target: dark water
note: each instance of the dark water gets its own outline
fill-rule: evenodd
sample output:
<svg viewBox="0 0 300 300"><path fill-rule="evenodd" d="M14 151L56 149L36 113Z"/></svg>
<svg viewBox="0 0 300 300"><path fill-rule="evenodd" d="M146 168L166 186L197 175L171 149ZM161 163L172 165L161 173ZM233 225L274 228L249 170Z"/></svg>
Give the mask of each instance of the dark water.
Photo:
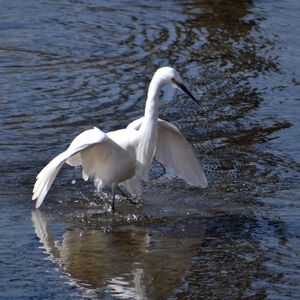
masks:
<svg viewBox="0 0 300 300"><path fill-rule="evenodd" d="M129 1L66 1L2 1L0 12L0 237L0 299L297 299L300 294L300 187L300 119L299 115L300 87L300 3L296 0L268 1L156 1L133 2ZM123 127L143 113L147 86L155 69L166 64L175 67L187 81L191 89L202 101L200 109L179 93L172 99L172 92L167 91L161 104L161 117L176 124L190 141L205 167L210 184L206 190L191 188L179 180L169 178L158 164L154 166L151 185L146 186L142 204L135 207L119 196L116 215L106 212L110 197L104 194L96 195L92 184L82 182L79 171L64 166L40 211L34 211L31 192L36 174L50 159L64 149L78 133L94 125L106 131Z"/></svg>

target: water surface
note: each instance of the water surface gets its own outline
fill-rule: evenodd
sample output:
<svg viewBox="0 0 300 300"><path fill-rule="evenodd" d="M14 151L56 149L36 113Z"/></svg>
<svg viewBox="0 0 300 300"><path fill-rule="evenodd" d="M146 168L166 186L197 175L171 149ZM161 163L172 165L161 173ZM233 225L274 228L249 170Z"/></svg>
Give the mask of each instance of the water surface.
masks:
<svg viewBox="0 0 300 300"><path fill-rule="evenodd" d="M240 299L295 299L299 296L300 264L299 257L300 219L299 186L300 182L299 111L300 80L299 67L300 5L296 0L265 1L152 1L133 3L129 1L17 1L1 1L0 20L0 214L0 292L1 299ZM34 210L31 193L36 174L54 156L63 151L78 133L95 125L105 131L121 128L142 115L148 83L157 67L169 65L177 69L201 102L201 107L197 107L184 95L166 90L161 103L160 117L174 123L190 141L203 164L210 184L206 190L191 187L166 173L163 167L156 163L151 173L151 183L147 185L141 203L135 207L118 194L116 214L109 213L110 198L108 193L97 194L92 184L83 182L79 170L63 167L41 210Z"/></svg>

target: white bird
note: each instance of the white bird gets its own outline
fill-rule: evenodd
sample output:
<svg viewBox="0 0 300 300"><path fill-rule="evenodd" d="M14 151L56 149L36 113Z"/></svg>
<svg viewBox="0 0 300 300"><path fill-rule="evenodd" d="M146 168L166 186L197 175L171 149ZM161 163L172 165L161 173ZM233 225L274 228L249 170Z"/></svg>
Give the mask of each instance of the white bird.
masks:
<svg viewBox="0 0 300 300"><path fill-rule="evenodd" d="M82 166L82 175L84 180L92 179L98 190L106 185L110 185L112 192L112 211L115 207L115 193L119 184L123 187L133 196L142 194L142 180L149 181L149 168L154 158L168 169L173 171L190 185L194 186L207 187L207 181L201 165L193 152L192 147L176 127L168 122L158 118L159 108L159 96L163 86L171 84L185 93L198 104L195 98L184 85L177 71L169 67L163 67L156 71L150 83L145 108L144 116L130 123L127 128L105 133L96 127L85 131L77 136L66 150L57 156L46 165L37 176L33 191L33 200L37 199L36 208L40 207L44 199L63 164L66 163L72 166Z"/></svg>

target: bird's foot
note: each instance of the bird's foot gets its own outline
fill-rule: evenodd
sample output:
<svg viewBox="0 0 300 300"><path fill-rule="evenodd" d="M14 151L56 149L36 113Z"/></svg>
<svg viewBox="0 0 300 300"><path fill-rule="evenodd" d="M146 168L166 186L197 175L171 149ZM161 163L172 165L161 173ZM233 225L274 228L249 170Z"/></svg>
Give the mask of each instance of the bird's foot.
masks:
<svg viewBox="0 0 300 300"><path fill-rule="evenodd" d="M118 188L118 189L122 195L123 196L128 200L131 204L138 205L139 203L136 199L129 195L129 194L119 187Z"/></svg>
<svg viewBox="0 0 300 300"><path fill-rule="evenodd" d="M132 204L137 205L139 204L139 202L131 198L126 199Z"/></svg>

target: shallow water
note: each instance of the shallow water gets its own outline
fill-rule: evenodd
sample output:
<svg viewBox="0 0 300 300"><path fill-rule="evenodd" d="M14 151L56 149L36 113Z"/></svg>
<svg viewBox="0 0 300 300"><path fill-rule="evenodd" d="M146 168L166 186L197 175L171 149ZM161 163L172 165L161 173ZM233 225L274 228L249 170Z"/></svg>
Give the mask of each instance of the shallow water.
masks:
<svg viewBox="0 0 300 300"><path fill-rule="evenodd" d="M1 1L0 20L0 214L0 299L209 299L296 299L300 293L300 198L299 96L300 92L299 52L300 42L300 5L297 0L269 1L148 1L142 4L122 1ZM97 194L92 184L82 182L79 170L63 167L41 210L34 210L30 195L36 174L50 159L64 149L78 133L94 125L106 131L123 127L143 113L147 86L155 69L165 64L175 67L201 101L201 107L197 107L182 94L166 90L161 104L160 117L176 124L191 143L204 165L210 184L206 190L189 187L180 180L170 177L159 164L154 164L151 184L147 185L141 203L135 207L119 195L117 199L117 211L114 215L108 211L110 200L107 194Z"/></svg>

